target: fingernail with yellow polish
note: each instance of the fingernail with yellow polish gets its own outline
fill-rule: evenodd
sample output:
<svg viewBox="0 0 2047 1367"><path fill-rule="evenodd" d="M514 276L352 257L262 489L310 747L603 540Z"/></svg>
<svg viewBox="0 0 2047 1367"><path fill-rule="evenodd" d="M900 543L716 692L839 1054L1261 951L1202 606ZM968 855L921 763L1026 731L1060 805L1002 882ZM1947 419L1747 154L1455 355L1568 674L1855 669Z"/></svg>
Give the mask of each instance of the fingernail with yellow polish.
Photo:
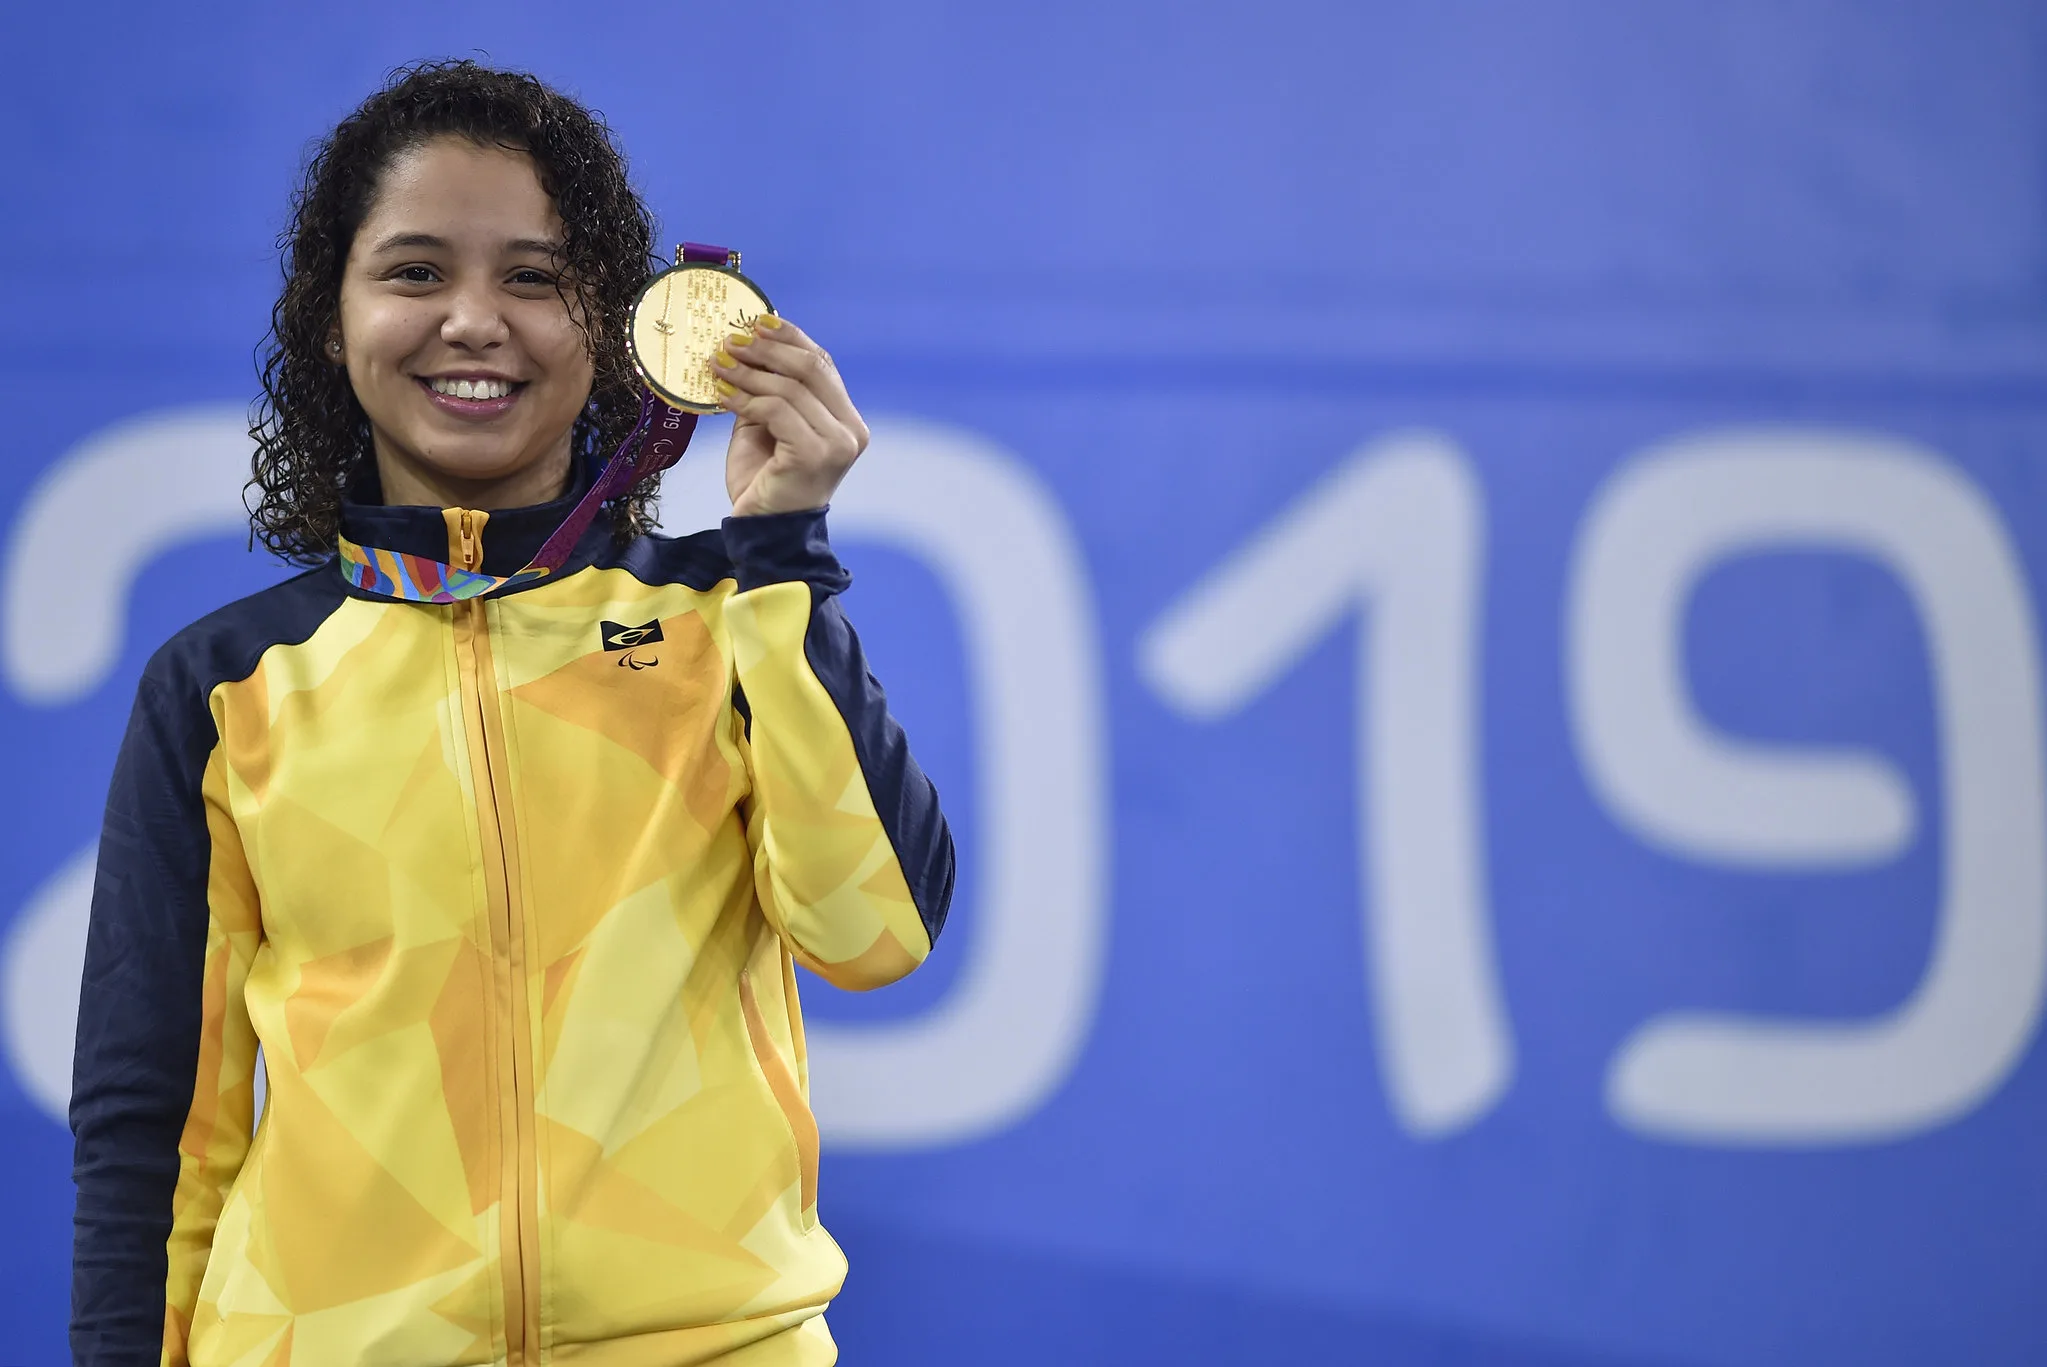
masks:
<svg viewBox="0 0 2047 1367"><path fill-rule="evenodd" d="M761 316L757 321L757 326L762 329L769 330L777 329L783 326L783 320L776 316L769 314Z"/></svg>
<svg viewBox="0 0 2047 1367"><path fill-rule="evenodd" d="M749 332L733 332L727 340L727 347L742 347L748 345L754 340L754 336Z"/></svg>
<svg viewBox="0 0 2047 1367"><path fill-rule="evenodd" d="M714 378L714 387L719 394L728 396L737 393L735 386L721 378Z"/></svg>
<svg viewBox="0 0 2047 1367"><path fill-rule="evenodd" d="M718 364L728 367L736 366L736 359L728 352L722 349L716 353L714 358Z"/></svg>

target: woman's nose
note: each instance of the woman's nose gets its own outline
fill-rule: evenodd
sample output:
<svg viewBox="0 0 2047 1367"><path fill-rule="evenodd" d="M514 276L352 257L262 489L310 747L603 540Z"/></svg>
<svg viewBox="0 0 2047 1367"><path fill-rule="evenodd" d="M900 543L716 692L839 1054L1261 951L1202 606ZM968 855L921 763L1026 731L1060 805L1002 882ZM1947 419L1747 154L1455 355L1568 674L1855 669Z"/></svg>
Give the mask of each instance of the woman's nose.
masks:
<svg viewBox="0 0 2047 1367"><path fill-rule="evenodd" d="M441 331L442 340L448 344L473 349L482 349L504 342L508 331L504 317L491 290L481 287L464 287L454 292Z"/></svg>

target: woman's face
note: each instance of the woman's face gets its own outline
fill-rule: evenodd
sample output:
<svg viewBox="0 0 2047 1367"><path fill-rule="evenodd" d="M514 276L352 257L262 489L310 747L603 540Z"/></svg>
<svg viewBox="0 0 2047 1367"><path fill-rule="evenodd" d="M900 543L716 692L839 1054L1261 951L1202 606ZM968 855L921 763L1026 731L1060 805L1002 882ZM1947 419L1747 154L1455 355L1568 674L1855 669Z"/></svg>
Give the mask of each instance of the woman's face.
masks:
<svg viewBox="0 0 2047 1367"><path fill-rule="evenodd" d="M383 172L372 204L351 245L340 292L338 357L369 420L386 502L488 508L520 506L557 497L566 482L573 424L589 399L594 371L585 340L556 286L563 227L527 155L448 136L401 154Z"/></svg>

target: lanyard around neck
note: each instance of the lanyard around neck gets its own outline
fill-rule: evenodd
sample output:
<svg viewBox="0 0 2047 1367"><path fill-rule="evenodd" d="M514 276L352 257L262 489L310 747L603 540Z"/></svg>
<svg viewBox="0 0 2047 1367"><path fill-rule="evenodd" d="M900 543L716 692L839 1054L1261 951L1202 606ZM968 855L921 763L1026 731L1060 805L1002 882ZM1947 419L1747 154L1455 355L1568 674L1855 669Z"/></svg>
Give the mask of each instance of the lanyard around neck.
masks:
<svg viewBox="0 0 2047 1367"><path fill-rule="evenodd" d="M340 568L350 584L364 592L406 601L450 603L483 596L504 587L532 582L556 572L565 564L602 506L647 477L673 465L685 452L698 417L666 406L649 394L643 397L638 421L576 506L526 565L510 575L494 575L419 555L359 545L344 537L339 538Z"/></svg>

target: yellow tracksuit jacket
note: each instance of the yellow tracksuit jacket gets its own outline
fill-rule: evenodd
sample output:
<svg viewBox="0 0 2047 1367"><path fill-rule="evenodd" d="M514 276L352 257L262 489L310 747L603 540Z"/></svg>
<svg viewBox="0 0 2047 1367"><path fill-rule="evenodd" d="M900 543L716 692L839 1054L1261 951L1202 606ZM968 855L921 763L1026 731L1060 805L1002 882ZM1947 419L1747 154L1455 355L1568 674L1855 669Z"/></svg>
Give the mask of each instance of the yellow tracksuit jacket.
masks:
<svg viewBox="0 0 2047 1367"><path fill-rule="evenodd" d="M561 572L534 585L454 605L393 601L351 589L331 563L220 611L178 635L148 665L116 770L102 840L82 998L72 1113L78 1186L72 1339L79 1364L661 1367L830 1363L837 1353L821 1316L846 1268L816 1216L818 1154L794 964L853 989L892 982L925 958L950 900L954 853L944 820L833 597L847 584L817 513L729 520L722 531L615 546L600 525ZM574 501L501 513L352 505L343 526L350 540L455 562L462 528L492 574L521 566Z"/></svg>

